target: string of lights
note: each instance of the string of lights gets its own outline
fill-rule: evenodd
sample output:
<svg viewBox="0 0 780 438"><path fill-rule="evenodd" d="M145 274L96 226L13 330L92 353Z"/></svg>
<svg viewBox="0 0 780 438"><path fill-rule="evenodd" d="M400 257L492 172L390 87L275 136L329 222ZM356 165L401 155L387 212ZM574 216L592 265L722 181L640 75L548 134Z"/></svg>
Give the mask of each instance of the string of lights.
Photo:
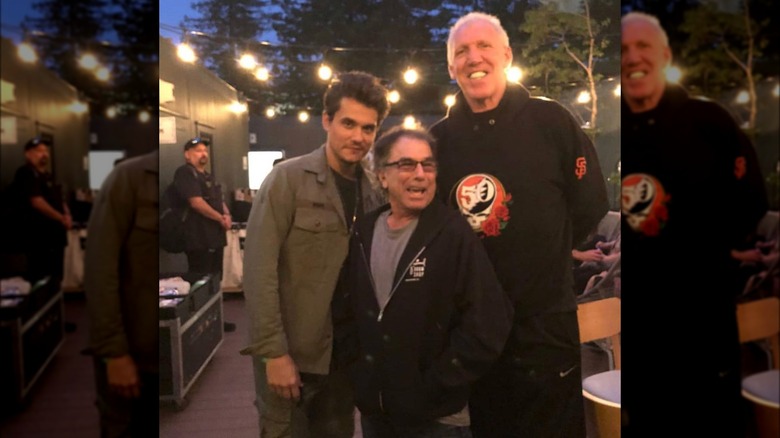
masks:
<svg viewBox="0 0 780 438"><path fill-rule="evenodd" d="M235 48L242 47L244 51L237 51L235 57L237 64L240 68L253 71L257 81L266 82L271 79L270 69L258 61L258 55L264 50L304 50L322 53L317 66L316 76L320 81L327 82L337 73L327 61L328 53L362 52L367 53L408 53L409 61L407 67L399 74L406 86L413 86L421 82L421 74L411 61L416 53L446 53L446 47L426 47L404 48L382 47L357 47L335 46L326 47L303 44L274 43L267 41L249 40L208 34L162 23L159 24L161 32L170 33L180 38L176 49L178 58L183 62L194 63L200 59L193 45L193 38L203 38ZM387 81L387 85L390 90L388 100L395 104L402 100L401 90L392 81ZM519 66L512 66L505 71L510 82L520 83L523 74ZM263 112L266 117L271 119L285 113L284 105L267 106ZM308 108L297 112L298 120L304 123L310 119ZM454 94L448 94L443 101L445 108L454 105L456 98ZM446 84L434 84L453 89L452 82L447 80Z"/></svg>
<svg viewBox="0 0 780 438"><path fill-rule="evenodd" d="M40 58L35 47L35 42L41 40L53 41L59 44L72 46L76 55L76 63L81 69L92 74L96 80L102 83L110 83L112 79L112 68L110 59L115 53L140 50L156 52L157 46L146 44L127 44L108 41L104 39L80 38L64 35L53 34L38 30L27 29L21 26L4 23L1 24L4 37L15 35L19 37L16 43L16 54L23 63L30 64L37 64ZM111 120L121 114L135 113L140 121L146 123L151 119L151 113L146 109L137 109L132 105L124 103L117 103L106 106L104 115ZM82 115L90 109L89 99L81 93L79 99L68 106L69 111ZM156 57L147 62L157 62Z"/></svg>

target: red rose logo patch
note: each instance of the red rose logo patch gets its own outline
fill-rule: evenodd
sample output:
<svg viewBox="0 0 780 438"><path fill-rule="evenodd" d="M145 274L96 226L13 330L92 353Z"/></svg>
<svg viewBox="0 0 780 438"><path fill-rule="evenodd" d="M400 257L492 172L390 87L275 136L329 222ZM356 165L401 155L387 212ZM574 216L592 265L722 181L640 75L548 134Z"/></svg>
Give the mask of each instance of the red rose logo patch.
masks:
<svg viewBox="0 0 780 438"><path fill-rule="evenodd" d="M670 201L670 196L665 191L660 182L652 176L645 174L631 174L622 179L622 196L621 200L622 208L622 214L626 217L626 221L633 230L648 236L658 236L668 220L668 209L666 204Z"/></svg>
<svg viewBox="0 0 780 438"><path fill-rule="evenodd" d="M499 236L510 220L510 212L509 207L512 203L511 194L506 193L504 187L497 178L488 174L472 174L463 178L456 184L451 193L451 200L457 205L459 210L464 216L474 231L484 236Z"/></svg>

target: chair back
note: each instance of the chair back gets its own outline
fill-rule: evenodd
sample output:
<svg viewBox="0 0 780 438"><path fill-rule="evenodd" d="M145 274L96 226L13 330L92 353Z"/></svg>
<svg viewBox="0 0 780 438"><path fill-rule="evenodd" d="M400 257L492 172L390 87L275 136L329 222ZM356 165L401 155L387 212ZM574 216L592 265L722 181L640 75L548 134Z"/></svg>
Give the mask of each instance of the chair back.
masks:
<svg viewBox="0 0 780 438"><path fill-rule="evenodd" d="M605 299L579 304L577 312L580 336L581 343L602 339L609 338L611 341L612 350L615 364L615 369L620 369L620 337L619 337L621 325L621 303L619 298L612 297Z"/></svg>
<svg viewBox="0 0 780 438"><path fill-rule="evenodd" d="M765 339L769 341L772 352L773 368L780 369L780 300L776 297L771 297L737 304L737 316L739 331L739 338L741 343Z"/></svg>

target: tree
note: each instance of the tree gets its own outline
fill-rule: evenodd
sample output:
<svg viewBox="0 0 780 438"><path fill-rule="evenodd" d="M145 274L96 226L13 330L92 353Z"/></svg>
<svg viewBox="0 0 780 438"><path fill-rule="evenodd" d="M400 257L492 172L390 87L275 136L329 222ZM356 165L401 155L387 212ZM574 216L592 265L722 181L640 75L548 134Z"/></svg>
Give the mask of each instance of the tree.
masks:
<svg viewBox="0 0 780 438"><path fill-rule="evenodd" d="M268 86L254 77L254 71L241 68L237 62L240 56L245 52L261 55L258 61L265 66L276 59L275 54L260 43L260 38L271 26L271 16L264 10L269 6L269 2L264 0L204 0L193 3L192 8L200 13L200 18L191 18L186 16L181 26L190 30L198 31L200 36L193 36L190 41L207 67L215 71L218 76L242 92L250 99L255 102L261 101L268 92Z"/></svg>
<svg viewBox="0 0 780 438"><path fill-rule="evenodd" d="M549 3L527 13L525 23L519 28L530 36L523 50L524 57L528 63L529 72L532 76L543 77L548 91L551 77L559 83L571 80L577 70L584 75L590 96L590 116L589 125L592 130L597 130L598 96L596 92L596 84L603 76L595 71L595 59L604 56L605 49L610 45L610 38L601 35L601 30L610 23L610 19L595 20L591 14L589 1L582 1L583 11L579 14L560 11L556 3Z"/></svg>
<svg viewBox="0 0 780 438"><path fill-rule="evenodd" d="M743 76L748 88L749 102L748 128L754 129L757 111L757 102L755 83L758 78L754 71L754 60L762 55L762 49L768 44L768 40L757 38L758 32L769 24L769 16L758 22L751 17L748 0L743 0L739 13L721 11L714 2L707 2L687 12L681 30L689 35L682 52L688 74L692 79L702 81L706 93L711 88L719 89ZM738 70L732 69L735 63Z"/></svg>
<svg viewBox="0 0 780 438"><path fill-rule="evenodd" d="M66 81L72 84L92 100L100 100L106 89L106 85L96 80L93 74L79 67L77 57L87 51L93 52L104 59L111 56L98 41L100 36L107 30L106 8L107 4L105 0L83 0L79 1L57 0L42 0L33 4L33 8L39 15L35 17L26 17L22 27L32 39L45 65L58 73Z"/></svg>
<svg viewBox="0 0 780 438"><path fill-rule="evenodd" d="M158 49L157 24L151 17L157 17L157 2L152 0L84 0L78 1L56 0L43 0L35 3L32 8L39 14L34 17L26 17L23 27L33 40L45 65L79 90L92 103L91 108L96 111L116 103L123 103L130 107L156 108L158 104L157 80ZM78 65L78 59L84 52L91 52L104 67L115 66L108 81L100 82L94 72L85 70Z"/></svg>
<svg viewBox="0 0 780 438"><path fill-rule="evenodd" d="M321 99L325 84L317 79L317 68L324 61L336 71L363 70L382 78L388 86L399 90L403 97L399 104L394 105L396 112L412 109L418 112L441 112L441 86L449 84L444 43L435 44L434 39L441 39L442 29L447 23L447 14L438 13L439 2L428 0L349 0L338 2L327 0L281 2L281 13L276 16L274 28L284 47L286 65L280 67L278 81L273 84L281 90L280 95L291 106L321 109ZM423 77L418 84L409 87L401 82L401 72L413 64Z"/></svg>
<svg viewBox="0 0 780 438"><path fill-rule="evenodd" d="M121 69L114 69L116 89L113 98L114 102L127 102L134 106L149 109L155 109L159 104L158 81L159 45L158 24L149 18L157 16L157 1L151 0L115 0L120 10L113 15L112 25L120 40L116 65L122 65Z"/></svg>

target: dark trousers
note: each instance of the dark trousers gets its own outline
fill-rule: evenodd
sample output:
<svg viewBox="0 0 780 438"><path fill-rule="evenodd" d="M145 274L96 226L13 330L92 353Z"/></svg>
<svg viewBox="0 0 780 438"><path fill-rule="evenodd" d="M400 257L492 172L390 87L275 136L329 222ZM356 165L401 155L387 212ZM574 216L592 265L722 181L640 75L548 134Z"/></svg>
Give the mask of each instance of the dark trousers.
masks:
<svg viewBox="0 0 780 438"><path fill-rule="evenodd" d="M354 408L353 393L348 378L346 369L335 371L328 375L300 374L303 383L301 401L296 401L282 398L271 391L267 384L267 377L265 371L265 363L259 358L253 357L257 398L256 404L259 415L260 438L351 438L354 433Z"/></svg>
<svg viewBox="0 0 780 438"><path fill-rule="evenodd" d="M141 386L140 397L135 399L124 398L111 391L108 385L106 371L106 366L101 359L95 358L94 363L97 397L96 404L100 417L101 438L141 438L159 436L159 373L140 373Z"/></svg>
<svg viewBox="0 0 780 438"><path fill-rule="evenodd" d="M473 436L477 438L516 437L572 438L585 437L584 404L582 393L581 356L576 311L538 316L516 321L505 351L498 363L475 385L469 403Z"/></svg>
<svg viewBox="0 0 780 438"><path fill-rule="evenodd" d="M185 252L188 262L188 272L205 273L212 274L219 285L223 268L224 248L220 247L220 248L187 251Z"/></svg>
<svg viewBox="0 0 780 438"><path fill-rule="evenodd" d="M444 424L434 421L424 425L410 427L397 424L390 420L390 418L384 415L365 415L361 417L362 434L364 438L472 438L471 432L468 426L457 426Z"/></svg>

